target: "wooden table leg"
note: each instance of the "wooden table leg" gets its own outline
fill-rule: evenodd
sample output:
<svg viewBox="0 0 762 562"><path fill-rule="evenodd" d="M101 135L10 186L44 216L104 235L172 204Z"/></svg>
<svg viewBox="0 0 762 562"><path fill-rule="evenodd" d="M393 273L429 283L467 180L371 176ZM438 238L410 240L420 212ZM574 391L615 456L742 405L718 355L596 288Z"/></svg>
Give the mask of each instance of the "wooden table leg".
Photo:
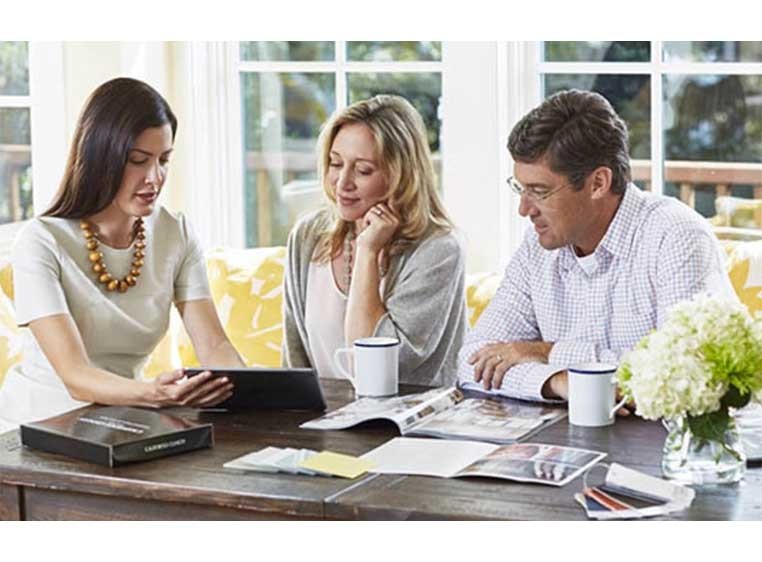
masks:
<svg viewBox="0 0 762 562"><path fill-rule="evenodd" d="M21 488L17 486L0 483L0 520L13 521L18 521L22 519L22 495Z"/></svg>

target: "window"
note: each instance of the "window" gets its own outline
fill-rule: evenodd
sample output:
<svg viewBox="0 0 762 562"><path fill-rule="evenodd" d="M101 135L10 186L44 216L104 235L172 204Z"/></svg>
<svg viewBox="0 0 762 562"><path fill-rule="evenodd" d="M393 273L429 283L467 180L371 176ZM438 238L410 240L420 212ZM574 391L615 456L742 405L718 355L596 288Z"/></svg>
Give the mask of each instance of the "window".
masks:
<svg viewBox="0 0 762 562"><path fill-rule="evenodd" d="M335 109L380 93L397 94L406 97L421 113L428 129L430 146L435 155L435 162L439 162L441 121L439 108L442 90L441 44L436 42L268 42L240 42L238 68L240 80L244 189L245 246L267 246L285 244L289 230L300 215L321 205L323 194L316 176L315 142L321 127Z"/></svg>
<svg viewBox="0 0 762 562"><path fill-rule="evenodd" d="M58 42L0 42L0 260L10 251L15 234L25 220L40 212L48 205L60 181L65 159L66 143L63 76L63 57L62 44Z"/></svg>
<svg viewBox="0 0 762 562"><path fill-rule="evenodd" d="M714 223L720 236L735 237L760 237L762 226L762 42L723 41L715 42L547 42L542 45L539 68L542 98L567 87L596 90L606 97L629 126L633 177L638 186L679 198Z"/></svg>
<svg viewBox="0 0 762 562"><path fill-rule="evenodd" d="M32 189L31 109L28 44L24 42L0 42L0 224L22 221L33 215Z"/></svg>

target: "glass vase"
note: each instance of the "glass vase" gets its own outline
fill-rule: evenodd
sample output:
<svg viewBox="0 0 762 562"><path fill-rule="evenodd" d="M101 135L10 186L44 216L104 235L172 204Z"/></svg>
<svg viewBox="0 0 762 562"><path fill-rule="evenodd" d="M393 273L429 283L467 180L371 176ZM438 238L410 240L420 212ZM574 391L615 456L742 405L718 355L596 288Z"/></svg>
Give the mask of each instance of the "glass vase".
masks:
<svg viewBox="0 0 762 562"><path fill-rule="evenodd" d="M746 468L746 460L737 424L732 416L722 441L701 441L691 431L686 419L682 417L663 422L668 431L663 448L662 469L665 477L687 485L725 484L739 481L744 475Z"/></svg>

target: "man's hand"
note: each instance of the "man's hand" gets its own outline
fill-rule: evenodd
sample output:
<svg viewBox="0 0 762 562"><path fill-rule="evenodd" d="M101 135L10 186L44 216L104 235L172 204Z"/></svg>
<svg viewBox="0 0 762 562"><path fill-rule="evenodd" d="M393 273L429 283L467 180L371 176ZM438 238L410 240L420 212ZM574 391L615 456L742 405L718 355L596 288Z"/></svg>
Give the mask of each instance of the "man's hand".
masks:
<svg viewBox="0 0 762 562"><path fill-rule="evenodd" d="M469 364L474 366L474 382L481 382L485 390L496 389L500 388L506 372L512 367L521 363L534 362L547 363L553 344L548 342L538 341L518 341L514 342L503 342L486 345L473 354L469 359Z"/></svg>
<svg viewBox="0 0 762 562"><path fill-rule="evenodd" d="M617 410L617 415L624 417L628 416L635 412L636 406L633 400L629 400L631 401L626 402L622 407ZM616 393L615 399L617 404L622 400L624 396L619 388L617 388Z"/></svg>
<svg viewBox="0 0 762 562"><path fill-rule="evenodd" d="M552 375L544 384L542 390L542 397L548 399L556 399L569 400L569 391L568 374L566 370ZM630 401L617 410L617 415L624 417L629 416L635 410L635 406L634 402ZM616 403L619 403L623 396L617 388L616 399Z"/></svg>

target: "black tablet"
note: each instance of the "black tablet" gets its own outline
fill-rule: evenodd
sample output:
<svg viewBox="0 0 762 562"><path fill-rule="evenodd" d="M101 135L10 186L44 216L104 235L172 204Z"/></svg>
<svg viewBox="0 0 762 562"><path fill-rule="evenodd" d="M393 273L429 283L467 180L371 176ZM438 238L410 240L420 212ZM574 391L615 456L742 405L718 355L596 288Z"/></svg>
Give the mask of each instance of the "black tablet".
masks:
<svg viewBox="0 0 762 562"><path fill-rule="evenodd" d="M185 373L189 378L210 370L214 376L226 376L234 385L233 396L209 410L223 409L229 411L238 411L264 409L271 410L325 410L326 406L319 383L316 371L312 369L275 368L185 368Z"/></svg>

